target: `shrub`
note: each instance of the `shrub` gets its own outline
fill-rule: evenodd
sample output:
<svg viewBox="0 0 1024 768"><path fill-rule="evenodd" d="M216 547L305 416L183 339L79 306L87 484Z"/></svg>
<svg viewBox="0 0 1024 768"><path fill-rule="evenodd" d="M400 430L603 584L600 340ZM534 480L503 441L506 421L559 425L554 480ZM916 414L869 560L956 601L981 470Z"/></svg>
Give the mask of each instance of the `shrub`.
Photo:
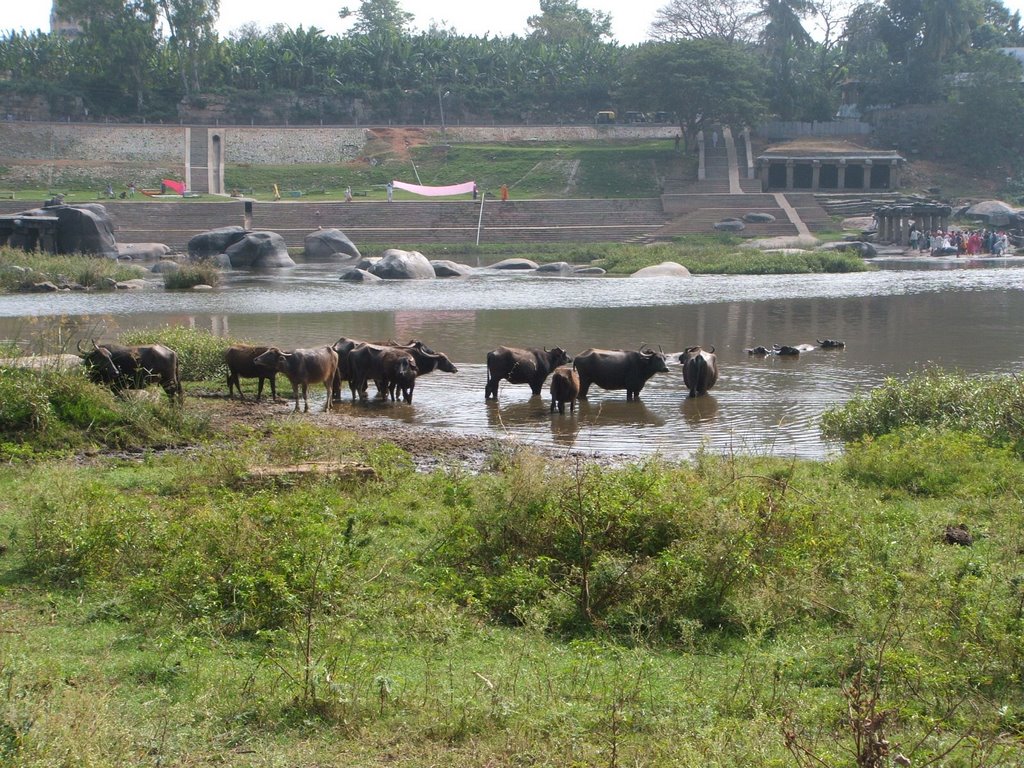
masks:
<svg viewBox="0 0 1024 768"><path fill-rule="evenodd" d="M821 421L821 430L824 438L851 442L868 436L877 437L911 426L951 429L983 435L990 445L1010 444L1018 450L1024 449L1024 380L1011 376L984 377L932 368L904 379L888 378L879 387L866 394L860 394L841 406L824 412Z"/></svg>
<svg viewBox="0 0 1024 768"><path fill-rule="evenodd" d="M166 289L173 290L190 289L198 285L218 286L220 279L220 271L212 264L208 262L198 262L186 265L175 271L164 274L164 285Z"/></svg>
<svg viewBox="0 0 1024 768"><path fill-rule="evenodd" d="M8 292L22 290L33 283L49 281L59 284L65 282L76 282L85 287L98 288L104 286L107 278L119 281L142 277L145 273L141 268L114 260L87 255L57 255L34 252L27 252L10 248L0 248L0 290Z"/></svg>
<svg viewBox="0 0 1024 768"><path fill-rule="evenodd" d="M225 351L234 341L218 337L207 331L186 328L182 326L166 326L160 329L141 329L129 331L121 335L119 339L123 344L134 345L160 343L176 351L179 359L180 374L183 381L205 381L224 380L226 376L226 366L224 360Z"/></svg>

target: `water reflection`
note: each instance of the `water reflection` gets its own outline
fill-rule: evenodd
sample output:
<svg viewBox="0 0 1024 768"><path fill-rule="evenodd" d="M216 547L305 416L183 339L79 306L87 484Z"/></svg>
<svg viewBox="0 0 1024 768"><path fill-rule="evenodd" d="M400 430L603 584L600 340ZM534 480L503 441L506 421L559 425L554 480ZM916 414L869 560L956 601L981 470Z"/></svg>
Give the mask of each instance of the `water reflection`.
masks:
<svg viewBox="0 0 1024 768"><path fill-rule="evenodd" d="M818 436L817 419L823 410L879 383L932 364L978 373L1018 372L1024 364L1024 268L978 269L894 269L868 274L759 277L700 277L680 282L621 279L555 280L515 276L353 288L340 285L329 265L305 265L273 274L231 275L224 289L211 293L137 292L0 297L0 338L28 341L38 351L52 351L79 338L111 339L126 329L178 325L211 331L215 335L294 347L312 347L342 337L406 340L417 337L450 356L459 374L432 374L419 379L413 404L341 401L335 408L366 418L394 420L472 434L511 435L525 442L583 450L688 455L701 448L818 456L831 450ZM624 393L593 390L574 415L550 414L548 396L533 398L528 387L502 384L499 402L484 402L485 354L498 345L560 346L575 354L589 347L636 349L643 342L671 351L698 344L715 346L721 377L709 396L688 400L678 364L649 380L638 403L626 403ZM846 349L816 350L793 357L750 357L744 350L759 345L812 343L824 338L845 340Z"/></svg>

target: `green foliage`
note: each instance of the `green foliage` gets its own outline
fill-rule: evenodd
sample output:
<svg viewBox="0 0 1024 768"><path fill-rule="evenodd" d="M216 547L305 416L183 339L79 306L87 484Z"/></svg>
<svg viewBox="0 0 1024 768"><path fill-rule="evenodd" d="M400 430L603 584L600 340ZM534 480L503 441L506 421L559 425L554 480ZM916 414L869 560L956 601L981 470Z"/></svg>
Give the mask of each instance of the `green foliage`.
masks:
<svg viewBox="0 0 1024 768"><path fill-rule="evenodd" d="M857 272L872 269L861 258L851 254L822 251L809 251L798 253L766 253L756 249L739 248L740 238L733 235L711 235L707 236L689 236L670 243L651 246L621 245L608 249L595 264L614 274L630 274L641 268L672 260L683 265L695 274L781 274Z"/></svg>
<svg viewBox="0 0 1024 768"><path fill-rule="evenodd" d="M195 436L202 427L203 419L182 413L165 402L166 398L149 398L133 394L119 399L108 389L89 382L80 370L0 368L0 455L20 456L23 452L18 445L45 452L71 450L96 445L115 447L138 447L158 442L175 442Z"/></svg>
<svg viewBox="0 0 1024 768"><path fill-rule="evenodd" d="M1008 448L991 446L980 434L941 431L913 426L907 426L879 437L867 437L848 446L843 460L848 474L857 481L918 495L964 497L997 495L1016 487L1024 480L1024 467L1017 456Z"/></svg>
<svg viewBox="0 0 1024 768"><path fill-rule="evenodd" d="M179 290L190 289L198 285L218 286L222 274L213 264L202 262L184 265L175 271L164 273L164 287L169 290Z"/></svg>
<svg viewBox="0 0 1024 768"><path fill-rule="evenodd" d="M107 278L119 281L138 278L146 274L140 267L121 263L115 260L85 255L53 255L36 252L28 252L0 246L0 291L8 292L25 290L34 283L48 281L58 284L75 283L88 288L105 288Z"/></svg>
<svg viewBox="0 0 1024 768"><path fill-rule="evenodd" d="M931 368L925 372L901 380L890 378L868 393L858 395L843 405L826 411L820 420L823 437L850 442L869 436L878 437L908 426L919 426L975 433L983 436L990 445L1009 445L1020 451L1024 446L1024 384L1018 377L976 375Z"/></svg>
<svg viewBox="0 0 1024 768"><path fill-rule="evenodd" d="M125 345L135 345L160 343L174 350L178 355L180 375L183 381L223 381L226 376L226 366L224 360L224 354L234 341L216 336L208 331L188 328L181 326L166 326L159 329L136 329L123 333L118 340Z"/></svg>

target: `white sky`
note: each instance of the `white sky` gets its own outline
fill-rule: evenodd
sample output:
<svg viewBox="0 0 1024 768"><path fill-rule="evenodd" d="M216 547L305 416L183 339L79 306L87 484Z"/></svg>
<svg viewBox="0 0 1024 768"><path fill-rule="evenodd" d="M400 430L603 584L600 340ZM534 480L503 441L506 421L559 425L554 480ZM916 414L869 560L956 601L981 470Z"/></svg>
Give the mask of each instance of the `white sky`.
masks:
<svg viewBox="0 0 1024 768"><path fill-rule="evenodd" d="M413 26L419 30L427 30L432 22L454 29L460 34L502 36L526 33L526 18L539 12L539 0L399 0L402 9L414 15ZM280 22L292 27L318 27L330 34L344 33L351 25L351 19L343 22L336 13L343 5L357 11L360 0L221 0L218 30L222 37L248 22L254 22L264 29ZM648 38L647 31L658 9L664 6L667 0L579 0L578 7L609 13L612 17L614 39L623 44L640 43ZM52 0L0 0L0 30L49 30L49 17Z"/></svg>

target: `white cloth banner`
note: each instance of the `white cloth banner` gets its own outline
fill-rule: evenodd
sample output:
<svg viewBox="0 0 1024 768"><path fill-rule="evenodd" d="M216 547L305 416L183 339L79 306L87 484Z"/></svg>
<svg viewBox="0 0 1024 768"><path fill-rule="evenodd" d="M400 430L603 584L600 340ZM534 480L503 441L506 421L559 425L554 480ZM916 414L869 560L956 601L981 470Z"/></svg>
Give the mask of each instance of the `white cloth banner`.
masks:
<svg viewBox="0 0 1024 768"><path fill-rule="evenodd" d="M404 190L416 194L424 196L445 196L472 193L475 186L475 182L471 181L460 184L445 186L429 186L409 184L395 180L393 183L394 188Z"/></svg>

